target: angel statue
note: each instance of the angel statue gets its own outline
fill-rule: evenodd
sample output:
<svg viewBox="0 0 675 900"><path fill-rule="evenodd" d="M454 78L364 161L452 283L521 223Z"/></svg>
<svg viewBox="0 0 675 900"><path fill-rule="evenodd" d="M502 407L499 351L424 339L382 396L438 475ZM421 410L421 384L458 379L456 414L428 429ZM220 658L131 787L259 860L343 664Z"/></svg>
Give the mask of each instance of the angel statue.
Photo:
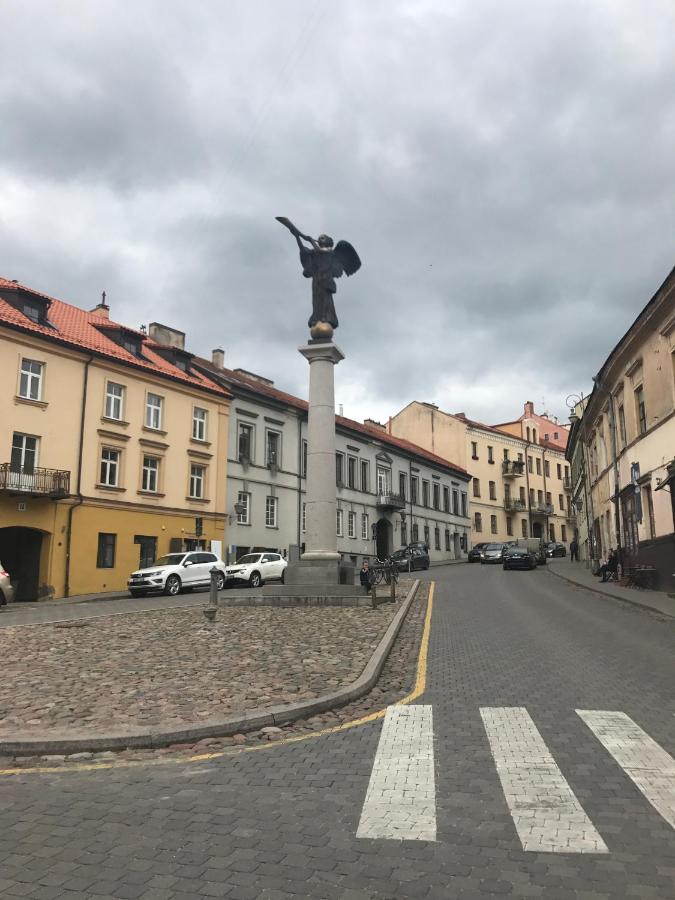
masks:
<svg viewBox="0 0 675 900"><path fill-rule="evenodd" d="M295 237L298 245L304 277L312 278L312 313L308 322L313 339L330 340L334 329L339 326L333 299L336 289L335 278L341 277L344 271L349 277L361 267L361 261L354 247L343 239L334 244L333 239L325 234L320 235L316 240L310 236L302 234L287 217L276 217ZM303 241L310 243L310 247L304 246Z"/></svg>

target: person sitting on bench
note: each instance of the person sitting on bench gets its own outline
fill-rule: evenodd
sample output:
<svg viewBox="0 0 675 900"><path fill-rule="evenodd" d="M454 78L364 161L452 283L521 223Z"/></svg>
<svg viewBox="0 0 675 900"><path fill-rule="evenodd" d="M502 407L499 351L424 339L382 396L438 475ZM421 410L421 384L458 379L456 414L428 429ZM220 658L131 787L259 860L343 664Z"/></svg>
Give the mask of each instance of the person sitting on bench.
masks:
<svg viewBox="0 0 675 900"><path fill-rule="evenodd" d="M601 566L597 573L598 576L601 576L601 582L608 582L608 576L614 576L615 578L618 568L618 555L611 547L608 552L607 562Z"/></svg>

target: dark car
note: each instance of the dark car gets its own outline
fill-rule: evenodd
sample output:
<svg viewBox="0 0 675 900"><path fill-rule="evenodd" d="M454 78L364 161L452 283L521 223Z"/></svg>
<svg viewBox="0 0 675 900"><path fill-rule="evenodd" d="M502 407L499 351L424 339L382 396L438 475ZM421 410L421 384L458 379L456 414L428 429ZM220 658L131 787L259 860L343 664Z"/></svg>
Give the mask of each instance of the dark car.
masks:
<svg viewBox="0 0 675 900"><path fill-rule="evenodd" d="M563 543L557 542L549 542L546 546L546 556L550 558L553 557L566 557L566 547Z"/></svg>
<svg viewBox="0 0 675 900"><path fill-rule="evenodd" d="M535 569L537 565L537 560L533 553L526 547L512 546L505 551L503 558L503 569Z"/></svg>
<svg viewBox="0 0 675 900"><path fill-rule="evenodd" d="M399 571L425 570L429 568L430 562L430 558L428 552L422 548L422 545L411 545L395 552L391 558Z"/></svg>
<svg viewBox="0 0 675 900"><path fill-rule="evenodd" d="M486 541L481 543L475 544L469 552L468 555L468 563L481 562L482 560L482 554L487 545Z"/></svg>

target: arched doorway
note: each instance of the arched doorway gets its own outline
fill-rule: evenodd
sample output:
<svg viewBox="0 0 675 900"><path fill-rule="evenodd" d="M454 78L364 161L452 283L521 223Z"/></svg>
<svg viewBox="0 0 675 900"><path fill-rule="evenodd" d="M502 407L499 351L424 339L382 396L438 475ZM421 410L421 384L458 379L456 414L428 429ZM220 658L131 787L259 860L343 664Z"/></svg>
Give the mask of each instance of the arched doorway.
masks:
<svg viewBox="0 0 675 900"><path fill-rule="evenodd" d="M535 538L542 538L542 527L540 522L535 521L532 526L532 536Z"/></svg>
<svg viewBox="0 0 675 900"><path fill-rule="evenodd" d="M22 527L0 528L0 561L9 573L15 592L15 600L20 601L32 601L38 599L39 591L40 559L43 537L43 532L35 529Z"/></svg>
<svg viewBox="0 0 675 900"><path fill-rule="evenodd" d="M385 559L391 554L391 523L387 520L383 518L376 523L376 551L378 559Z"/></svg>

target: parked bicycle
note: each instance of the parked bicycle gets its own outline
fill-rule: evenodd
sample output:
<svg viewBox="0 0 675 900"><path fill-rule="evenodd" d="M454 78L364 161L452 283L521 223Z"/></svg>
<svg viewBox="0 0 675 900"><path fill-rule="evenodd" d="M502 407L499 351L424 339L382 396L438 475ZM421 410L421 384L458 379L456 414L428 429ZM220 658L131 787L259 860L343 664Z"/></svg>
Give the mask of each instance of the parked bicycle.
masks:
<svg viewBox="0 0 675 900"><path fill-rule="evenodd" d="M375 585L383 582L390 585L393 578L394 584L398 583L399 575L399 571L397 566L390 556L383 560L377 558L371 566L372 576L372 580Z"/></svg>

